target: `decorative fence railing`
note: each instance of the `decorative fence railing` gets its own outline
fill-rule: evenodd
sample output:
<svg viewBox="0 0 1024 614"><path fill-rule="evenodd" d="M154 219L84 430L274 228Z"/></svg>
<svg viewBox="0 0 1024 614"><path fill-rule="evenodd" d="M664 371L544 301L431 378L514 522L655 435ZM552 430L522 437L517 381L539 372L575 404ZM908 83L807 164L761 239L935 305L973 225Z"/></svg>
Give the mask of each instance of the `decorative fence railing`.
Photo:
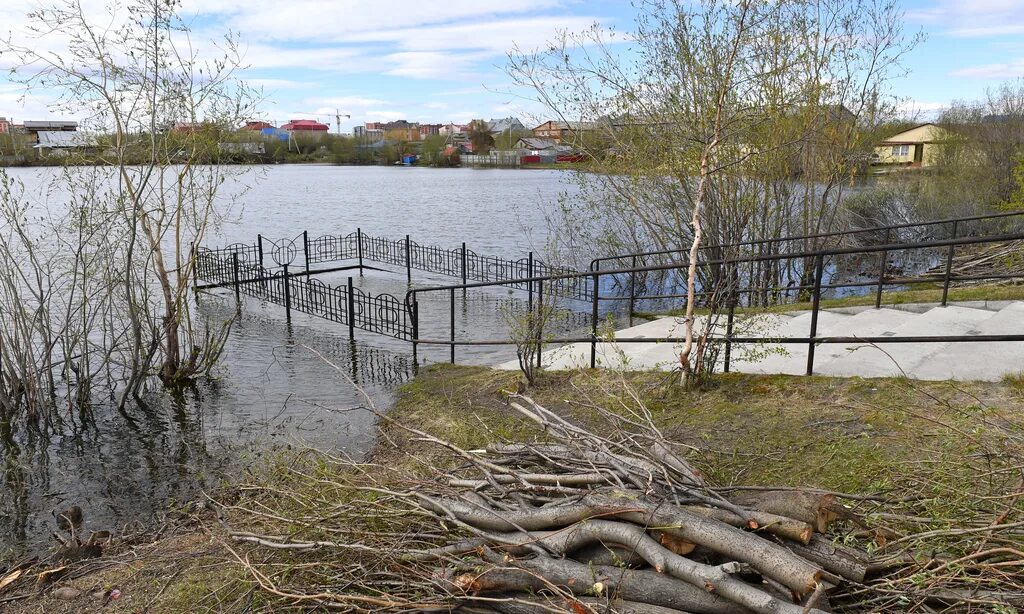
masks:
<svg viewBox="0 0 1024 614"><path fill-rule="evenodd" d="M356 328L404 340L413 339L413 331L405 305L395 296L385 293L373 295L354 287L350 276L346 286L332 286L309 276L309 271L290 272L288 263L283 264L279 270L271 270L256 262L246 261L252 253L244 244L236 250L232 247L215 250L199 248L197 252L197 277L221 286L233 287L237 295L243 293L285 307L286 317L290 320L292 310L319 317L348 326L351 336Z"/></svg>
<svg viewBox="0 0 1024 614"><path fill-rule="evenodd" d="M458 248L446 248L414 242L409 235L399 240L370 236L358 229L353 234L312 237L306 231L293 238L272 240L259 235L255 244L236 243L223 248L204 250L213 257L230 260L236 252L242 266L253 264L267 266L268 259L274 266L272 270L287 265L295 272L298 265L309 271L311 265L355 260L361 269L368 262L404 267L411 282L413 270L435 273L461 279L464 283L470 281L498 282L509 281L508 286L530 291L529 285L515 280L535 276L555 276L576 273L576 269L551 265L535 257L531 251L525 258L513 259L483 254L467 248L465 242ZM547 289L554 296L588 302L593 293L589 278L569 277Z"/></svg>

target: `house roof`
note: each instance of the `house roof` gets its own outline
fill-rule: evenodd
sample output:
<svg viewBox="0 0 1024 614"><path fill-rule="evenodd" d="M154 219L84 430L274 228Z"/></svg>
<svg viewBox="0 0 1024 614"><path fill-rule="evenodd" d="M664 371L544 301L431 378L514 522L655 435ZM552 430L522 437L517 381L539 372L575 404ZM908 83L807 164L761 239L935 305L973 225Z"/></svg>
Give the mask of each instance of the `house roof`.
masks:
<svg viewBox="0 0 1024 614"><path fill-rule="evenodd" d="M934 143L949 135L945 128L933 123L924 123L902 131L891 136L881 141L880 145L893 145L923 143Z"/></svg>
<svg viewBox="0 0 1024 614"><path fill-rule="evenodd" d="M63 131L38 131L38 144L33 147L38 148L70 148L91 147L95 146L95 140L89 135L77 132Z"/></svg>
<svg viewBox="0 0 1024 614"><path fill-rule="evenodd" d="M49 121L30 121L23 122L24 129L29 130L36 130L40 131L49 130L60 130L71 131L76 130L78 125L76 121L63 120Z"/></svg>
<svg viewBox="0 0 1024 614"><path fill-rule="evenodd" d="M315 120L301 119L296 120L292 120L281 126L281 129L289 131L328 131L329 127L325 124L319 122Z"/></svg>
<svg viewBox="0 0 1024 614"><path fill-rule="evenodd" d="M274 128L273 124L263 121L247 121L241 130L245 130L260 131L266 128Z"/></svg>
<svg viewBox="0 0 1024 614"><path fill-rule="evenodd" d="M568 130L592 130L598 128L598 122L593 122L575 121L571 122L559 121L549 121L541 124L533 129L543 128L549 123L553 129Z"/></svg>
<svg viewBox="0 0 1024 614"><path fill-rule="evenodd" d="M555 140L542 138L525 137L518 140L517 145L523 148L533 150L542 150L555 148L558 144Z"/></svg>
<svg viewBox="0 0 1024 614"><path fill-rule="evenodd" d="M506 117L508 118L496 119L490 119L487 123L488 130L493 133L503 132L507 130L525 130L526 128L518 118L514 117Z"/></svg>

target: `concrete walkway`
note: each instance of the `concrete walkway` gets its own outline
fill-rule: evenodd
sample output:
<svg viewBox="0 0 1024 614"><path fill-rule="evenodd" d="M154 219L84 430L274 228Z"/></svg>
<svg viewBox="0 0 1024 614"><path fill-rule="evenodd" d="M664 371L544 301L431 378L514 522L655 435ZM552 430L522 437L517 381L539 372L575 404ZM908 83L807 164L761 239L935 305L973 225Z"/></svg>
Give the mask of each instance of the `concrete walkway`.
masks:
<svg viewBox="0 0 1024 614"><path fill-rule="evenodd" d="M903 373L912 378L926 380L974 380L999 381L1004 375L1024 372L1024 341L1018 342L932 342L877 344L819 344L815 351L815 374L824 375L873 377L895 376ZM907 336L1024 334L1024 301L959 302L945 307L934 304L891 305L880 309L869 307L838 308L819 312L818 336ZM807 344L765 344L760 346L733 346L731 371L755 373L802 374L806 371ZM679 344L661 343L606 343L598 343L597 359L600 366L640 370L647 369L671 370L676 367ZM737 317L734 335L739 336L805 337L809 335L811 314L808 310L784 313ZM549 369L587 368L590 360L590 344L580 342L543 352L542 363ZM682 337L686 332L681 318L664 317L616 332L616 338ZM504 369L519 369L515 360L497 366Z"/></svg>

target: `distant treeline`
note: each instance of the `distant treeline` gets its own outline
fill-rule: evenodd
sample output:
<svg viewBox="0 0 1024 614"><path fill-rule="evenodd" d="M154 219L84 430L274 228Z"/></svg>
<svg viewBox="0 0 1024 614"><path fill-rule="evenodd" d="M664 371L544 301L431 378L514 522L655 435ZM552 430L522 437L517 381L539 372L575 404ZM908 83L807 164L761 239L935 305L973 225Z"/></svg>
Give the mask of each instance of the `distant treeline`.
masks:
<svg viewBox="0 0 1024 614"><path fill-rule="evenodd" d="M458 166L459 153L446 153L445 137L431 136L422 141L371 141L350 136L329 134L309 135L295 135L286 141L251 133L222 131L212 128L201 132L169 132L156 135L169 159L204 164L267 164L290 163L326 163L360 165L387 165L399 162L408 154L416 155L420 164L435 166ZM111 137L100 135L95 137L94 146L63 150L39 150L30 135L8 135L0 135L0 166L52 166L113 164L117 157L112 153L116 145ZM134 135L132 142L123 145L126 161L130 164L143 164L148 162L150 154L150 135Z"/></svg>

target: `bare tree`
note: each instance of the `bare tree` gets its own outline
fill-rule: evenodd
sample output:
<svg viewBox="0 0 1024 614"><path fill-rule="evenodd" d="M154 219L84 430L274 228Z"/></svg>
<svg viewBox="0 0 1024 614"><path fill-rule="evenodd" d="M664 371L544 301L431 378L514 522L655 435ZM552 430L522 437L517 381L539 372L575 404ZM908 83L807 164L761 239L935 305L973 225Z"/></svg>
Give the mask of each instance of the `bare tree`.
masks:
<svg viewBox="0 0 1024 614"><path fill-rule="evenodd" d="M889 118L894 105L886 95L889 82L900 70L900 60L921 38L903 36L901 10L890 0L821 1L640 0L637 29L624 41L596 26L581 34L566 34L543 51L512 53L508 72L562 121L594 121L608 147L599 155L581 146L593 159L588 171L577 175L578 192L565 202L558 228L568 249L603 245L607 251L667 250L669 262L685 269L687 338L679 356L684 379L702 375L713 367L703 354L716 318L707 317L697 338L693 329L698 298L721 297L728 282L723 268L700 266L701 253L719 261L738 255L722 247L745 239L825 232L836 227L841 191L871 150L863 129ZM803 280L809 267L793 270L765 269L768 281ZM702 251L702 244L720 247Z"/></svg>
<svg viewBox="0 0 1024 614"><path fill-rule="evenodd" d="M138 397L153 374L168 386L180 386L209 371L219 358L230 324L198 321L191 307L195 273L194 248L221 219L232 200L222 192L231 170L215 163L219 132L250 116L257 96L235 77L242 57L232 37L204 50L194 46L175 0L139 0L111 5L98 22L78 0L63 0L30 12L30 41L7 39L0 52L17 58L16 79L26 87L60 92L55 109L81 116L102 145L97 167L67 167L59 173L59 187L67 204L39 212L44 223L26 218L28 206L9 181L3 195L1 248L15 265L0 281L11 302L29 291L19 325L2 327L2 364L6 367L0 388L9 400L22 398L30 382L46 382L53 403L52 367L62 366L78 400L85 403L93 380L101 374L120 389L120 406ZM62 44L59 52L44 51L52 39ZM37 368L26 362L33 355Z"/></svg>

